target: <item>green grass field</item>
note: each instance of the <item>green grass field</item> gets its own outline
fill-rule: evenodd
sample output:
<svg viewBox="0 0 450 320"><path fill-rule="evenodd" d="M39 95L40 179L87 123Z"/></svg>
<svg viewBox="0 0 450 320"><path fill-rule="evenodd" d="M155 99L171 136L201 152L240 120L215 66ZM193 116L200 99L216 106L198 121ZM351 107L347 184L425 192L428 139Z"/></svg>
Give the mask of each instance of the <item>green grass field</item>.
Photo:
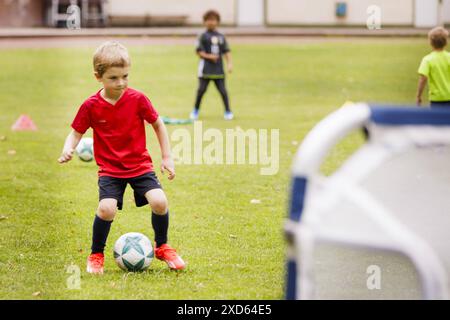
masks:
<svg viewBox="0 0 450 320"><path fill-rule="evenodd" d="M141 232L153 238L149 208L135 208L129 187L125 195L124 210L115 218L108 242L104 277L92 276L85 272L85 261L89 252L92 223L97 203L97 168L95 163L84 163L76 159L65 166L56 163L72 119L82 101L99 88L91 73L91 55L94 49L13 49L0 51L0 136L6 137L0 144L0 299L279 299L283 297L284 263L285 246L282 229L286 210L292 157L306 133L322 118L348 100L414 104L417 75L416 71L421 58L429 50L425 39L391 40L325 42L287 45L233 45L235 71L228 79L231 102L236 118L231 122L222 121L223 106L212 84L202 104L201 119L205 128L280 129L280 170L276 176L261 176L257 165L177 165L177 178L172 183L159 175L169 199L171 214L169 239L188 263L187 271L179 273L170 272L162 262L154 260L148 272L134 274L121 272L112 259L112 245L121 234L132 231ZM196 84L196 59L191 46L159 46L131 47L132 63L130 86L144 91L150 98L160 114L177 118L186 118L192 108ZM361 142L360 135L352 135L336 148L323 166L326 173L332 172ZM21 113L29 114L39 128L39 132L11 132L10 127ZM67 289L67 267L73 263L81 268L81 290ZM160 160L159 147L149 126L147 131L149 150L158 168ZM261 204L250 204L251 199L261 199ZM170 132L181 126L168 126ZM17 154L9 155L8 150L15 150ZM192 131L192 125L182 126Z"/></svg>

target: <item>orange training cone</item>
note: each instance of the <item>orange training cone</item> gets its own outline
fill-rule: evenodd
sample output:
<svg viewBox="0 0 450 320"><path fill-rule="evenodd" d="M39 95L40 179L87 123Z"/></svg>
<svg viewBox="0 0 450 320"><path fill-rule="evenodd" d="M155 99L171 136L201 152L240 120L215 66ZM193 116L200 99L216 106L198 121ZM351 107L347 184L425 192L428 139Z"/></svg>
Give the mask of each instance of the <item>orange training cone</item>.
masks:
<svg viewBox="0 0 450 320"><path fill-rule="evenodd" d="M24 131L29 130L34 131L38 130L36 126L28 115L22 114L18 119L13 125L11 128L11 130L16 131Z"/></svg>

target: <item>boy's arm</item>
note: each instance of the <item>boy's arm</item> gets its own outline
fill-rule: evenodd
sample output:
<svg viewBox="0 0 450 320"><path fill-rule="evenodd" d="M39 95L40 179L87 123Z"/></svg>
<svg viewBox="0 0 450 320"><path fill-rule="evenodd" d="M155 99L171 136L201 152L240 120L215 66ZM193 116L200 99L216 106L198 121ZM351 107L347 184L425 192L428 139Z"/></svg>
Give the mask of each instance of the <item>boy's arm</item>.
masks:
<svg viewBox="0 0 450 320"><path fill-rule="evenodd" d="M229 73L232 73L233 67L231 52L227 51L224 55L226 61L227 67Z"/></svg>
<svg viewBox="0 0 450 320"><path fill-rule="evenodd" d="M420 106L422 102L422 95L426 85L427 81L427 77L423 75L420 75L418 85L416 100L417 105Z"/></svg>
<svg viewBox="0 0 450 320"><path fill-rule="evenodd" d="M209 54L204 51L197 51L197 53L201 58L213 61L213 62L217 62L218 61L220 57L219 55Z"/></svg>
<svg viewBox="0 0 450 320"><path fill-rule="evenodd" d="M174 163L172 159L169 139L166 127L160 117L156 121L151 124L157 136L160 145L162 157L161 170L162 174L164 174L164 170L167 170L169 173L168 179L172 181L175 177L175 172Z"/></svg>
<svg viewBox="0 0 450 320"><path fill-rule="evenodd" d="M197 43L196 52L198 56L204 59L213 61L214 63L217 62L220 57L217 55L212 54L208 54L204 45L206 40L204 34L203 34L198 38Z"/></svg>
<svg viewBox="0 0 450 320"><path fill-rule="evenodd" d="M66 138L62 153L58 161L61 164L69 161L72 159L73 153L76 147L81 139L83 135L83 134L80 133L72 129L72 130Z"/></svg>

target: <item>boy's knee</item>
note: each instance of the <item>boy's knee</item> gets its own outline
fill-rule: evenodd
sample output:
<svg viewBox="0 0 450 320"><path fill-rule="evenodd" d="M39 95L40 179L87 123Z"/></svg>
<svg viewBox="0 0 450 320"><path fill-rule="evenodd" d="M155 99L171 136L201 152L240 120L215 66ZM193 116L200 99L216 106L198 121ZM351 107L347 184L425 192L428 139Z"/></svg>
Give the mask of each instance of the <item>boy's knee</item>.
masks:
<svg viewBox="0 0 450 320"><path fill-rule="evenodd" d="M107 221L113 220L115 216L117 209L116 205L112 203L104 202L100 202L98 207L98 211L97 213L100 218Z"/></svg>
<svg viewBox="0 0 450 320"><path fill-rule="evenodd" d="M145 195L152 210L155 214L162 215L166 214L168 209L168 202L164 192L162 189L153 189L149 191L145 194Z"/></svg>
<svg viewBox="0 0 450 320"><path fill-rule="evenodd" d="M151 204L152 211L156 214L161 215L163 215L167 213L168 205L167 200L163 198L159 199L157 199L152 201Z"/></svg>

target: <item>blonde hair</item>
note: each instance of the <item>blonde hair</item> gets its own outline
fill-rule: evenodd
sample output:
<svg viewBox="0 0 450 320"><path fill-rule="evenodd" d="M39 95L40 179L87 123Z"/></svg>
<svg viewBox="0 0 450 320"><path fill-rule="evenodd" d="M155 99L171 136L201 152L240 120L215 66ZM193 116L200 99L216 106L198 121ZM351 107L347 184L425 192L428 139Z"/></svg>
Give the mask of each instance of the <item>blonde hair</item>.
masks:
<svg viewBox="0 0 450 320"><path fill-rule="evenodd" d="M441 27L436 27L431 30L428 34L429 39L432 46L432 47L436 49L440 49L444 48L447 44L447 40L449 36L449 33L445 28Z"/></svg>
<svg viewBox="0 0 450 320"><path fill-rule="evenodd" d="M114 67L125 67L130 66L131 63L128 51L125 46L116 41L109 41L104 43L99 47L96 50L94 54L93 61L94 71L101 77L109 68Z"/></svg>

